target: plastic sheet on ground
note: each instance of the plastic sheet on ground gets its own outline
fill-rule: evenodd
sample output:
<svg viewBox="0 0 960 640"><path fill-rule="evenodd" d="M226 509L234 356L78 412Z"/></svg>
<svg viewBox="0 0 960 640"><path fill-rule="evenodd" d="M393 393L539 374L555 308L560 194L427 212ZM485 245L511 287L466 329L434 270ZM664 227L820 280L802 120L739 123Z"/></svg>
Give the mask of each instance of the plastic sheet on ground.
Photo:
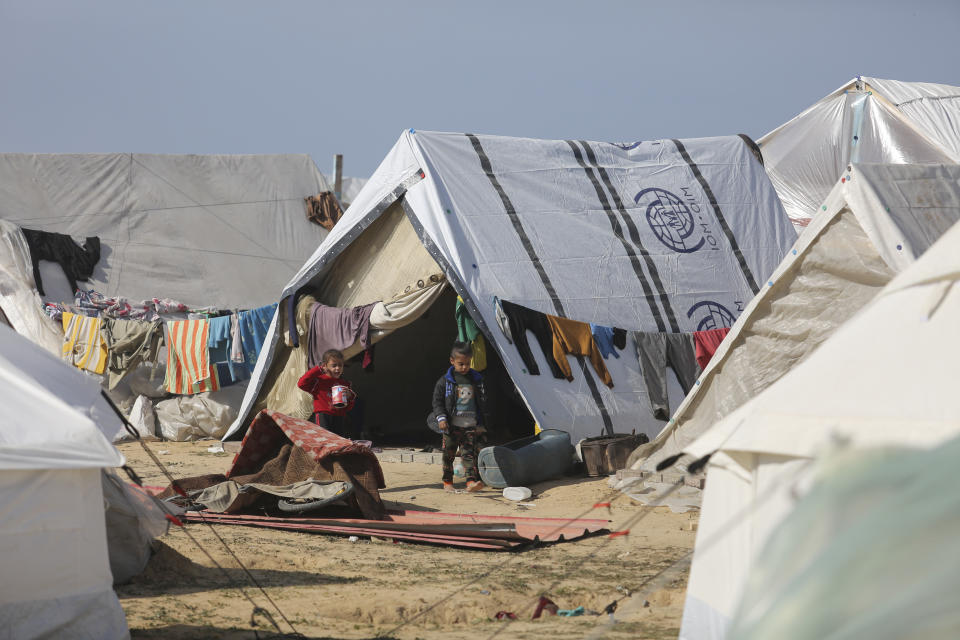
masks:
<svg viewBox="0 0 960 640"><path fill-rule="evenodd" d="M183 519L194 522L209 521L219 523L282 529L313 533L382 537L405 542L417 542L475 549L498 550L509 550L534 542L556 542L567 541L609 530L609 521L600 519L538 518L507 516L468 515L407 510L387 512L384 519L377 520L331 517L282 518L254 515L203 513L186 513Z"/></svg>
<svg viewBox="0 0 960 640"><path fill-rule="evenodd" d="M624 493L631 498L647 506L665 506L675 513L684 513L693 509L700 509L702 496L702 490L692 486L687 485L674 489L675 484L645 480L641 478L625 478L618 481L615 476L611 476L609 483L611 487Z"/></svg>

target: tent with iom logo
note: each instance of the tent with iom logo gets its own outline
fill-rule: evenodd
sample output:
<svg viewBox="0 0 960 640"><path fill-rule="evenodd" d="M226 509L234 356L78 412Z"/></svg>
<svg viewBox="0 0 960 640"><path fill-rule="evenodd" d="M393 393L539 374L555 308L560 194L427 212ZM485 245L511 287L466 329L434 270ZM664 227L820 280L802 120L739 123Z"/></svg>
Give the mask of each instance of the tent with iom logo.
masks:
<svg viewBox="0 0 960 640"><path fill-rule="evenodd" d="M278 297L281 310L271 328L239 416L225 438L241 436L257 410L267 408L302 416L309 413L309 397L294 387L305 368L304 299L342 308L382 302L388 311L394 303L408 311L402 322L379 324L372 317L373 341L380 340L373 373L348 363L347 377L368 401L366 421L374 426L412 421L423 425L435 379L446 369L450 342L455 339L454 306L457 295L485 338L489 362L488 387L509 383L540 427L563 429L577 438L634 431L654 437L666 423L651 412L648 388L631 332L678 334L731 326L793 244L796 235L765 172L758 149L746 136L652 140L624 144L575 140L545 140L409 130L405 131L331 233ZM515 335L509 337L497 320L497 301L512 303L530 311L627 331L627 341L602 361L610 375L610 387L587 357L566 356L572 380L551 376L550 356L530 332L525 333L531 349L522 357ZM677 405L685 394L672 373L665 372L670 404ZM399 303L422 290L415 304Z"/></svg>

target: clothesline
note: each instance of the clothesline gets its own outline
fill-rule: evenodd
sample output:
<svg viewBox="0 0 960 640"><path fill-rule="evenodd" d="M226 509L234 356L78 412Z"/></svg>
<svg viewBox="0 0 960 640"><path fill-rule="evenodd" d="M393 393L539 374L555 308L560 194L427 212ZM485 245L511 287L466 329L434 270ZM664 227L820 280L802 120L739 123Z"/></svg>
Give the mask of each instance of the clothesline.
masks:
<svg viewBox="0 0 960 640"><path fill-rule="evenodd" d="M507 341L515 345L524 366L523 373L538 376L541 372L528 342L527 331L532 332L539 345L554 378L574 380L567 355L588 357L599 378L610 388L614 383L604 361L611 356L619 358L618 352L626 349L628 335L632 337L636 355L646 387L652 414L659 420L669 420L666 368L670 367L674 372L684 392L688 392L728 332L729 328L683 333L631 331L549 315L511 302L494 297L494 310L497 323ZM457 322L461 322L458 309Z"/></svg>
<svg viewBox="0 0 960 640"><path fill-rule="evenodd" d="M133 302L123 296L109 297L94 290L84 291L77 289L72 304L48 302L44 304L44 310L53 320L60 320L64 311L85 315L154 321L162 319L162 315L183 314L212 317L228 313L212 306L202 307L191 307L181 302L167 298L154 298L137 302Z"/></svg>
<svg viewBox="0 0 960 640"><path fill-rule="evenodd" d="M62 358L77 367L96 374L107 374L108 388L114 389L126 375L142 364L157 365L160 346L167 346L166 375L163 388L170 393L183 395L216 390L224 386L249 378L259 356L267 331L278 306L274 304L211 318L203 317L167 321L105 316L99 305L109 300L97 294L91 298L90 292L78 292L78 298L95 304L79 307L88 311L97 310L97 316L63 311L61 320L64 331ZM130 313L129 305L119 307L120 313Z"/></svg>

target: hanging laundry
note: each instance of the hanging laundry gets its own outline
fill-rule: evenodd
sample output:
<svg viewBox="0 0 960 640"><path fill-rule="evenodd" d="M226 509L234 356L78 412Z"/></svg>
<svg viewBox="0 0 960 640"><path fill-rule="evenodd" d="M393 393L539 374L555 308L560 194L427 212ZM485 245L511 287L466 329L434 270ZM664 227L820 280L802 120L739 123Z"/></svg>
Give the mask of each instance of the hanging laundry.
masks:
<svg viewBox="0 0 960 640"><path fill-rule="evenodd" d="M218 376L221 387L249 378L249 372L245 364L238 364L233 362L230 355L233 345L232 331L233 314L208 319L208 347L211 366L216 365L218 369Z"/></svg>
<svg viewBox="0 0 960 640"><path fill-rule="evenodd" d="M626 348L626 330L608 327L591 323L590 328L596 343L604 359L606 359L611 355L617 358L621 357L616 349L623 350Z"/></svg>
<svg viewBox="0 0 960 640"><path fill-rule="evenodd" d="M457 340L461 342L471 342L481 333L473 319L470 315L461 296L458 296L455 307L455 316L458 332L458 336Z"/></svg>
<svg viewBox="0 0 960 640"><path fill-rule="evenodd" d="M697 331L693 333L696 359L701 369L705 369L719 346L730 330L729 326L721 328L713 329L702 331Z"/></svg>
<svg viewBox="0 0 960 640"><path fill-rule="evenodd" d="M236 364L245 362L242 346L242 340L239 325L239 317L236 310L229 316L231 325L230 332L231 337L230 354L230 361Z"/></svg>
<svg viewBox="0 0 960 640"><path fill-rule="evenodd" d="M333 192L329 191L319 193L315 196L310 196L305 198L308 220L323 227L329 231L331 231L337 222L341 219L343 212L341 207Z"/></svg>
<svg viewBox="0 0 960 640"><path fill-rule="evenodd" d="M257 361L270 325L277 308L277 303L250 310L238 312L238 325L241 338L241 344L248 371L252 373Z"/></svg>
<svg viewBox="0 0 960 640"><path fill-rule="evenodd" d="M75 309L90 315L144 320L150 322L160 320L161 314L184 313L190 313L208 315L218 313L217 309L212 307L191 308L186 304L169 299L156 298L135 302L121 296L115 297L108 297L94 290L85 291L77 290L75 294L74 305Z"/></svg>
<svg viewBox="0 0 960 640"><path fill-rule="evenodd" d="M494 304L496 321L502 332L507 339L508 343L513 344L513 339L510 326L509 321L503 309L501 301L498 297L494 297Z"/></svg>
<svg viewBox="0 0 960 640"><path fill-rule="evenodd" d="M574 380L566 354L589 357L596 373L607 386L612 388L614 384L596 344L589 324L555 316L547 315L547 319L553 334L553 356L568 381Z"/></svg>
<svg viewBox="0 0 960 640"><path fill-rule="evenodd" d="M156 364L163 335L160 321L149 323L136 320L105 318L102 325L102 334L108 353L107 369L108 389L113 390L125 376L141 364Z"/></svg>
<svg viewBox="0 0 960 640"><path fill-rule="evenodd" d="M45 314L58 323L62 322L62 314L68 310L64 304L60 303L47 302L43 304L42 309Z"/></svg>
<svg viewBox="0 0 960 640"><path fill-rule="evenodd" d="M321 364L322 354L329 349L345 350L359 340L365 351L362 367L367 368L373 363L369 339L370 329L370 316L376 303L350 308L329 307L318 303L312 309L308 337L308 368Z"/></svg>
<svg viewBox="0 0 960 640"><path fill-rule="evenodd" d="M59 263L73 291L78 291L77 280L88 280L100 258L100 239L96 237L87 237L83 247L79 246L69 235L52 232L21 228L30 249L36 286L40 294L44 295L39 269L40 259Z"/></svg>
<svg viewBox="0 0 960 640"><path fill-rule="evenodd" d="M500 304L509 325L509 330L522 361L531 375L539 375L539 368L534 358L527 339L526 331L531 331L536 338L545 356L551 372L554 378L566 378L565 374L553 357L553 332L545 314L520 306L508 301L502 300Z"/></svg>
<svg viewBox="0 0 960 640"><path fill-rule="evenodd" d="M471 343L472 356L471 361L471 368L479 372L485 371L488 367L487 356L487 349L486 342L482 333L478 333Z"/></svg>
<svg viewBox="0 0 960 640"><path fill-rule="evenodd" d="M696 360L692 333L661 333L633 332L637 352L653 415L660 420L668 420L670 413L667 386L666 369L668 365L673 369L684 393L688 393L699 375L700 371Z"/></svg>
<svg viewBox="0 0 960 640"><path fill-rule="evenodd" d="M80 369L99 374L103 374L107 360L107 349L101 336L101 329L102 321L98 318L85 316L68 312L64 312L62 316L62 324L64 331L64 340L62 346L62 356L64 360Z"/></svg>
<svg viewBox="0 0 960 640"><path fill-rule="evenodd" d="M480 330L469 313L461 296L458 295L455 308L455 318L458 330L458 342L470 342L473 354L470 367L477 371L483 371L487 368L486 343Z"/></svg>
<svg viewBox="0 0 960 640"><path fill-rule="evenodd" d="M208 348L209 328L207 319L175 321L166 322L167 365L164 386L168 392L178 394L190 394L218 390L220 386L216 367L210 367Z"/></svg>
<svg viewBox="0 0 960 640"><path fill-rule="evenodd" d="M613 346L622 351L626 349L627 341L627 330L618 328L613 328L613 341L612 339Z"/></svg>

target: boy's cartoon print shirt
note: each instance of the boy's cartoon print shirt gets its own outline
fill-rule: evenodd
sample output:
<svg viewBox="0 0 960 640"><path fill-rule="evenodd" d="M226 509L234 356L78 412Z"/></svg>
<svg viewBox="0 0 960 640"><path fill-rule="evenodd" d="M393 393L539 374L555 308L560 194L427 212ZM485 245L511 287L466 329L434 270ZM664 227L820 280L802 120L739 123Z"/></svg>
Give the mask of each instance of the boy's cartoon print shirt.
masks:
<svg viewBox="0 0 960 640"><path fill-rule="evenodd" d="M458 427L474 427L477 423L477 407L475 395L475 389L469 377L455 373L454 377L456 384L456 400L454 416L452 418L452 425Z"/></svg>

